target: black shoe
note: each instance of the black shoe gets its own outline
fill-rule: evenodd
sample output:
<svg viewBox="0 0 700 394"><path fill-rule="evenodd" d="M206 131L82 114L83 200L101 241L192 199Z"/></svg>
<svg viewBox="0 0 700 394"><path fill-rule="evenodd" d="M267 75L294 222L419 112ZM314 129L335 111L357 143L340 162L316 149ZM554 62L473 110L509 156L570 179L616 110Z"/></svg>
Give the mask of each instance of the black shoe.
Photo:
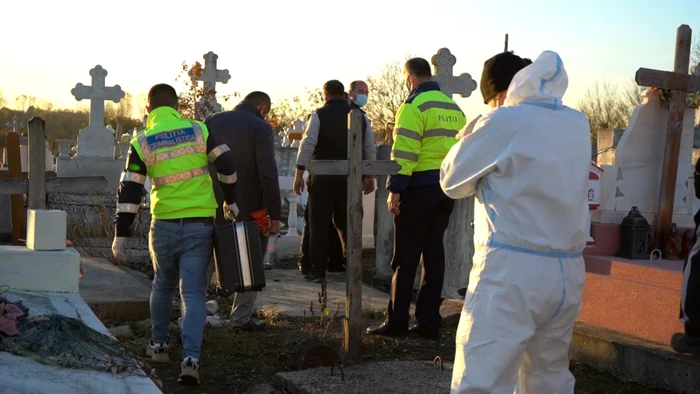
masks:
<svg viewBox="0 0 700 394"><path fill-rule="evenodd" d="M405 337L409 331L406 329L401 329L391 325L387 322L380 324L382 325L367 328L366 333L369 335L374 335L394 337Z"/></svg>
<svg viewBox="0 0 700 394"><path fill-rule="evenodd" d="M424 328L417 324L415 324L409 328L409 333L414 334L427 339L434 340L440 340L440 332L439 328Z"/></svg>
<svg viewBox="0 0 700 394"><path fill-rule="evenodd" d="M251 318L248 322L243 325L239 326L233 326L234 329L239 329L243 331L255 331L264 329L266 325L264 321L256 321L252 319Z"/></svg>
<svg viewBox="0 0 700 394"><path fill-rule="evenodd" d="M675 351L682 354L687 354L695 356L700 356L700 337L689 336L685 334L681 333L677 333L672 336L671 342L671 346L673 349Z"/></svg>
<svg viewBox="0 0 700 394"><path fill-rule="evenodd" d="M321 283L325 278L321 276L314 272L313 272L304 276L304 279L313 283Z"/></svg>
<svg viewBox="0 0 700 394"><path fill-rule="evenodd" d="M466 296L467 288L461 288L457 290L458 294L462 297L464 297Z"/></svg>

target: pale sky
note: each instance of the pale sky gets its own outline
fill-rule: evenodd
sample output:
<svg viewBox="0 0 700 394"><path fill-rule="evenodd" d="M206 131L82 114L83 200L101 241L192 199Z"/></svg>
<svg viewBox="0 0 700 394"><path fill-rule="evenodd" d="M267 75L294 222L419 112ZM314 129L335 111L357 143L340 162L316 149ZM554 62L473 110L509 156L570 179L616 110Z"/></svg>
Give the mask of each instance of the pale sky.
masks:
<svg viewBox="0 0 700 394"><path fill-rule="evenodd" d="M328 79L339 79L345 83L377 73L386 64L412 54L429 59L441 47L448 47L457 58L454 73L470 73L478 82L484 60L503 50L504 33L510 34L510 48L523 57L535 58L545 49L560 53L571 81L564 102L574 108L586 90L597 80L630 81L639 67L672 70L676 29L684 23L700 33L700 3L696 0L598 0L582 1L518 0L487 1L459 0L356 0L345 3L325 0L191 1L133 0L109 1L63 0L3 0L1 29L4 33L0 66L0 88L12 107L16 96L26 94L68 109L77 107L70 90L79 82L90 85L89 69L100 63L108 72L107 87L118 83L122 89L135 95L147 92L152 84L164 82L182 88L174 82L183 61L193 62L211 50L219 55L218 67L228 69L232 77L227 85L216 85L219 94L264 90L276 100L320 86ZM477 89L468 99L456 99L470 119L487 110Z"/></svg>

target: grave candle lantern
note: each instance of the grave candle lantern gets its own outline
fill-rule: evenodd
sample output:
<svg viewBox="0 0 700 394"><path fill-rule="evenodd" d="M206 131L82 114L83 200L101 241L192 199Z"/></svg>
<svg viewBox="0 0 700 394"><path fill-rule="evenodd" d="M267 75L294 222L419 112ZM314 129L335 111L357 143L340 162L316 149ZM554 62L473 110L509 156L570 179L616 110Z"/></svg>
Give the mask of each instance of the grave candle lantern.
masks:
<svg viewBox="0 0 700 394"><path fill-rule="evenodd" d="M624 218L620 226L620 248L617 255L620 257L630 259L644 259L648 258L648 235L650 226L647 221L635 205L626 217Z"/></svg>

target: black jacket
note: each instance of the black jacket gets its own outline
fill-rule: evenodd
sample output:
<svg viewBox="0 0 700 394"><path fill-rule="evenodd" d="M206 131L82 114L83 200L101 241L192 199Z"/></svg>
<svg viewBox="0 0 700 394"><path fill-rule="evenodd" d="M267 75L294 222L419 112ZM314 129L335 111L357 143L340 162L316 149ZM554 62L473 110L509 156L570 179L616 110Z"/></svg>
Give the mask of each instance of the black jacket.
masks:
<svg viewBox="0 0 700 394"><path fill-rule="evenodd" d="M281 212L281 202L277 166L274 154L274 133L272 127L264 120L259 112L251 102L243 101L232 110L211 115L204 121L211 134L215 134L219 141L226 144L234 154L234 159L237 171L237 188L236 203L240 211L237 219L241 221L252 221L250 214L266 208L272 220L280 220ZM214 169L210 165L210 173L214 182L214 188L218 203L220 208L224 202L217 176ZM226 223L221 209L217 209L217 223Z"/></svg>

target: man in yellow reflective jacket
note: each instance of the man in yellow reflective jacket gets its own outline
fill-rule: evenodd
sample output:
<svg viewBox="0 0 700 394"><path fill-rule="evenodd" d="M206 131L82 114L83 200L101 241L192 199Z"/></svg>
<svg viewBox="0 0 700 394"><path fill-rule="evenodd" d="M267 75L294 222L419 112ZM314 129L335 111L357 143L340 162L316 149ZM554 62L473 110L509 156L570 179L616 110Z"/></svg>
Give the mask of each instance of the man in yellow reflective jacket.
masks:
<svg viewBox="0 0 700 394"><path fill-rule="evenodd" d="M152 87L148 95L148 112L147 128L132 140L125 169L122 174L118 193L115 223L115 237L112 250L118 261L125 261L124 250L144 192L144 185L148 176L151 184L151 225L149 235L149 247L154 273L150 302L152 333L147 353L154 361L168 361L168 340L173 295L178 286L181 300L183 359L179 382L186 384L199 384L199 359L206 317L205 298L207 269L213 252L213 224L217 206L208 166L211 161L216 168L226 202L230 207L234 206L236 179L233 156L227 145L219 143L214 135L210 134L203 123L182 118L178 111L178 96L170 85L160 84Z"/></svg>
<svg viewBox="0 0 700 394"><path fill-rule="evenodd" d="M367 328L369 334L393 336L405 336L409 330L409 310L417 267L422 261L422 281L416 305L416 325L410 329L423 337L434 339L439 338L439 329L442 320L439 312L445 267L445 254L443 244L443 236L449 222L449 218L454 206L454 201L445 195L439 184L440 165L455 142L457 133L466 125L465 115L453 100L441 92L438 83L432 80L430 64L423 58L411 58L406 63L404 69L407 87L411 92L396 114L393 146L391 156L401 167L397 175L390 176L386 185L389 191L388 208L394 215L395 238L394 253L391 264L394 271L387 320L379 326Z"/></svg>

